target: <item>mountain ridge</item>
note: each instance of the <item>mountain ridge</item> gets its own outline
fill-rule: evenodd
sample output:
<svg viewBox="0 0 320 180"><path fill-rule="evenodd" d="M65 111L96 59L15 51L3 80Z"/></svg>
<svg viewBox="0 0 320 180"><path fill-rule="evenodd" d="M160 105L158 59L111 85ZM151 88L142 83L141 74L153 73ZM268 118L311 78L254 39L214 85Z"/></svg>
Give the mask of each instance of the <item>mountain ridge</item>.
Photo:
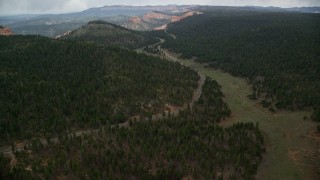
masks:
<svg viewBox="0 0 320 180"><path fill-rule="evenodd" d="M79 28L72 31L66 33L62 36L57 37L63 39L78 40L92 42L104 45L115 45L126 48L131 49L135 49L148 44L156 43L158 40L146 34L132 30L126 28L118 25L103 21L99 20L94 20L96 21L91 21L85 25Z"/></svg>

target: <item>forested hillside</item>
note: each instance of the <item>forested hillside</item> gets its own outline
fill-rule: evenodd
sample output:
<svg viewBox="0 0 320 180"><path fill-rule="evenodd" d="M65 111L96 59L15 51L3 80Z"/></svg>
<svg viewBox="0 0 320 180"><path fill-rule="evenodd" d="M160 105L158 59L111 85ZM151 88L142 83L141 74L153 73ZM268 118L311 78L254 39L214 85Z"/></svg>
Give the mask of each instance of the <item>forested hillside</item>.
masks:
<svg viewBox="0 0 320 180"><path fill-rule="evenodd" d="M235 11L237 10L224 11L222 8L210 11L207 7L205 14L188 18L176 23L170 24L167 31L177 37L176 39L168 38L164 46L172 50L183 53L183 57L189 58L194 56L197 57L196 61L204 63L213 68L218 68L239 76L247 77L252 84L253 94L249 96L254 99L260 99L263 106L269 107L271 111L281 109L300 110L309 107L320 107L320 14L284 13L258 12L250 11ZM319 113L315 113L313 119L320 119Z"/></svg>
<svg viewBox="0 0 320 180"><path fill-rule="evenodd" d="M29 177L33 179L40 178L93 179L181 179L185 178L196 179L253 179L262 160L262 156L265 151L264 138L257 125L250 123L238 123L226 128L219 126L215 123L231 115L227 105L222 100L223 95L217 82L207 79L204 85L204 89L199 102L195 104L194 109L186 109L177 117L170 116L165 119L157 121L144 121L132 122L128 128L111 127L103 128L97 133L86 135L81 137L69 136L60 136L60 143L50 143L44 146L39 140L34 140L30 145L26 147L27 151L15 152L17 161L10 172L9 160L0 156L0 172L5 178L22 179ZM25 167L29 167L33 171L27 171Z"/></svg>
<svg viewBox="0 0 320 180"><path fill-rule="evenodd" d="M48 136L76 129L100 127L102 125L120 123L135 115L147 116L156 112L163 112L165 104L180 106L191 100L193 92L197 86L198 74L190 69L174 63L142 55L122 49L95 45L91 43L56 40L38 36L14 36L10 37L0 37L0 134L1 144L17 139L23 139L41 136Z"/></svg>
<svg viewBox="0 0 320 180"><path fill-rule="evenodd" d="M80 40L83 41L93 42L105 45L114 45L123 47L131 49L134 49L148 44L152 44L157 42L158 40L155 38L146 34L146 33L130 30L114 24L109 23L102 21L92 21L86 25L81 27L62 37L64 39Z"/></svg>

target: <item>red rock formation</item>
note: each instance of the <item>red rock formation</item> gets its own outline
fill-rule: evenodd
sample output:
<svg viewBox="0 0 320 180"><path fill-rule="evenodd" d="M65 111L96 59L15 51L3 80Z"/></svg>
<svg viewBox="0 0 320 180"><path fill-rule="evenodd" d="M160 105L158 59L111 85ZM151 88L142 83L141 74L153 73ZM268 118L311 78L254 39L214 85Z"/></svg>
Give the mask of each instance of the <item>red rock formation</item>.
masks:
<svg viewBox="0 0 320 180"><path fill-rule="evenodd" d="M55 39L59 39L63 37L64 36L68 35L73 31L68 31L64 33L64 34L56 36Z"/></svg>
<svg viewBox="0 0 320 180"><path fill-rule="evenodd" d="M188 17L191 16L199 14L201 14L201 12L194 11L190 11L183 14L184 15L176 16L172 16L160 13L161 12L153 12L145 14L142 19L144 20L142 21L149 22L153 19L163 19L170 20L170 22L176 22Z"/></svg>
<svg viewBox="0 0 320 180"><path fill-rule="evenodd" d="M167 24L160 26L153 29L154 30L158 31L159 30L163 30L167 29Z"/></svg>
<svg viewBox="0 0 320 180"><path fill-rule="evenodd" d="M133 16L128 23L129 24L122 25L125 27L131 29L135 29L135 30L139 29L139 28L144 30L146 29L151 30L151 28L154 30L160 30L167 29L167 25L172 22L176 22L193 15L201 14L201 12L195 11L190 11L186 12L181 15L170 15L160 12L156 11L158 12L151 12L146 14L141 18L142 17ZM154 21L156 20L162 20L160 24L159 25L159 21ZM154 25L157 25L157 27L154 27Z"/></svg>
<svg viewBox="0 0 320 180"><path fill-rule="evenodd" d="M141 22L143 20L139 17L135 16L133 16L130 20L131 23L135 23L136 24Z"/></svg>
<svg viewBox="0 0 320 180"><path fill-rule="evenodd" d="M172 18L168 15L156 12L150 12L152 13L148 13L144 15L142 19L147 22L151 21L153 19L168 19Z"/></svg>
<svg viewBox="0 0 320 180"><path fill-rule="evenodd" d="M9 36L9 35L13 35L13 31L12 33L11 29L1 26L0 27L0 35Z"/></svg>
<svg viewBox="0 0 320 180"><path fill-rule="evenodd" d="M201 12L195 11L190 11L180 16L169 16L170 18L170 22L177 22L181 20L190 16L202 14ZM155 28L152 30L162 30L167 29L167 25L169 24L165 24L163 25Z"/></svg>
<svg viewBox="0 0 320 180"><path fill-rule="evenodd" d="M171 18L171 22L176 22L181 20L190 16L201 14L201 12L193 11L189 11L191 12L188 12L180 16L172 16Z"/></svg>

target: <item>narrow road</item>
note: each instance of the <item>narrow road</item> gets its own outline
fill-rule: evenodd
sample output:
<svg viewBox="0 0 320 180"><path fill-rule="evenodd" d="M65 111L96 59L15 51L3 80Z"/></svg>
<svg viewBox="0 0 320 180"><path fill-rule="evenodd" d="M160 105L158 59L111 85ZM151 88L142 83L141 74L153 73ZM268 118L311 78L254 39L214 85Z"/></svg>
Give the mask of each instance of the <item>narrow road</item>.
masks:
<svg viewBox="0 0 320 180"><path fill-rule="evenodd" d="M176 116L179 114L179 111L184 110L187 108L188 108L188 106L192 108L195 102L199 100L200 97L202 92L202 88L205 82L206 78L207 77L194 69L196 71L197 71L200 78L198 81L198 85L197 89L193 92L193 96L190 102L188 103L187 103L181 107L179 107L174 110L170 112L171 115ZM162 49L165 56L164 57L165 60L177 62L184 66L183 62L180 61L169 53L168 51ZM161 55L157 55L148 53L144 51L144 49L146 46L134 50L138 53L142 53L148 55L159 57L161 57ZM163 115L163 113L160 113L152 115L152 120L158 120L164 118ZM164 43L165 41L164 39L160 38L158 39L161 41L151 45L147 45L155 47ZM121 127L128 127L129 125L129 121L126 121L126 122L119 124L117 124ZM138 117L137 115L136 119L140 119L139 115ZM174 38L175 40L175 35ZM168 114L167 112L166 115Z"/></svg>
<svg viewBox="0 0 320 180"><path fill-rule="evenodd" d="M12 147L10 146L3 146L5 147L0 147L0 154L2 154L7 157L13 158L14 156L14 152L13 154ZM100 131L100 129L92 129L94 130L89 130L77 131L74 133L70 133L69 136L74 136L78 137L83 135L86 134L96 133ZM15 151L19 152L25 149L23 148L32 142L27 142L29 143L26 143L19 145L15 147ZM56 138L51 138L50 141L52 143L59 143L59 138L55 137ZM44 146L48 144L48 141L46 139L42 138L39 139Z"/></svg>
<svg viewBox="0 0 320 180"><path fill-rule="evenodd" d="M168 33L166 29L165 32L166 33L171 36L174 40L176 40L176 36L173 34Z"/></svg>

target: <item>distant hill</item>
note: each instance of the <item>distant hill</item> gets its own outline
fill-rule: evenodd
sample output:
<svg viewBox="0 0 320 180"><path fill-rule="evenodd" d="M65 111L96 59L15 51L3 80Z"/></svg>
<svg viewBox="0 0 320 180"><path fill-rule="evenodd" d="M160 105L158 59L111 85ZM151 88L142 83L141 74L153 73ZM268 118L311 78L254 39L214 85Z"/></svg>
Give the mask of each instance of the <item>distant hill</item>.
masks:
<svg viewBox="0 0 320 180"><path fill-rule="evenodd" d="M101 20L119 25L127 24L132 16L142 16L147 13L155 11L169 13L176 13L185 12L191 9L195 8L195 6L186 6L169 5L165 6L106 6L102 7L92 8L79 12L63 14L54 14L32 15L26 15L10 16L0 17L0 24L1 24L10 28L17 34L21 34L25 35L30 34L37 35L37 34L49 37L54 37L65 33L65 32L73 30L82 26L91 21L96 20ZM136 27L131 29L137 29Z"/></svg>
<svg viewBox="0 0 320 180"><path fill-rule="evenodd" d="M285 8L285 10L290 11L300 12L305 13L320 13L320 7L297 7L293 8Z"/></svg>
<svg viewBox="0 0 320 180"><path fill-rule="evenodd" d="M61 17L56 15L47 16L49 17L38 16L40 17L29 18L25 20L19 19L10 20L9 18L3 19L0 18L0 23L11 28L16 34L27 35L41 35L49 37L55 37L69 31L79 28L84 25L91 21L96 20L101 20L106 21L112 23L116 23L121 24L126 21L131 17L125 16L121 16L99 17ZM9 21L12 23L5 23Z"/></svg>
<svg viewBox="0 0 320 180"><path fill-rule="evenodd" d="M307 13L320 13L320 7L299 7L287 8L283 8L271 6L267 7L257 6L242 6L236 7L238 6L197 6L199 7L194 7L193 10L208 11L206 10L213 11L224 11L224 12L228 11L229 12L224 15L229 15L230 11L250 11L277 12L288 12Z"/></svg>
<svg viewBox="0 0 320 180"><path fill-rule="evenodd" d="M74 15L79 16L113 16L118 15L137 16L141 16L149 12L155 11L164 12L183 12L187 11L192 8L196 7L197 6L187 5L181 5L183 6L175 5L155 6L125 6L117 5L115 6L107 6L95 8L91 8L81 12L75 13L74 14Z"/></svg>
<svg viewBox="0 0 320 180"><path fill-rule="evenodd" d="M274 6L267 7L251 6L246 6L248 7L244 7L248 9L261 10L274 11L281 12L279 11L287 12L291 12L308 13L320 13L320 7L300 7L286 8L272 7Z"/></svg>
<svg viewBox="0 0 320 180"><path fill-rule="evenodd" d="M105 45L113 45L122 47L130 49L134 49L148 44L156 43L158 40L150 36L143 33L127 29L123 27L113 24L102 21L96 20L98 21L92 21L82 27L70 32L63 36L61 36L62 39L66 39L79 40L84 41L93 42Z"/></svg>
<svg viewBox="0 0 320 180"><path fill-rule="evenodd" d="M10 28L17 34L24 34L22 35L32 34L37 35L37 34L49 37L54 37L65 33L65 32L73 30L80 27L93 20L101 20L123 26L129 29L140 30L144 30L161 29L165 28L169 21L168 19L160 19L154 18L147 22L143 20L145 15L154 15L154 13L163 14L167 16L180 16L184 13L191 11L203 11L215 9L215 10L228 11L232 10L261 11L286 12L286 11L306 13L320 13L319 7L304 7L290 8L268 7L251 6L243 7L239 7L207 6L188 6L168 5L166 6L108 6L92 8L79 12L63 14L24 15L10 16L0 17L0 24Z"/></svg>

